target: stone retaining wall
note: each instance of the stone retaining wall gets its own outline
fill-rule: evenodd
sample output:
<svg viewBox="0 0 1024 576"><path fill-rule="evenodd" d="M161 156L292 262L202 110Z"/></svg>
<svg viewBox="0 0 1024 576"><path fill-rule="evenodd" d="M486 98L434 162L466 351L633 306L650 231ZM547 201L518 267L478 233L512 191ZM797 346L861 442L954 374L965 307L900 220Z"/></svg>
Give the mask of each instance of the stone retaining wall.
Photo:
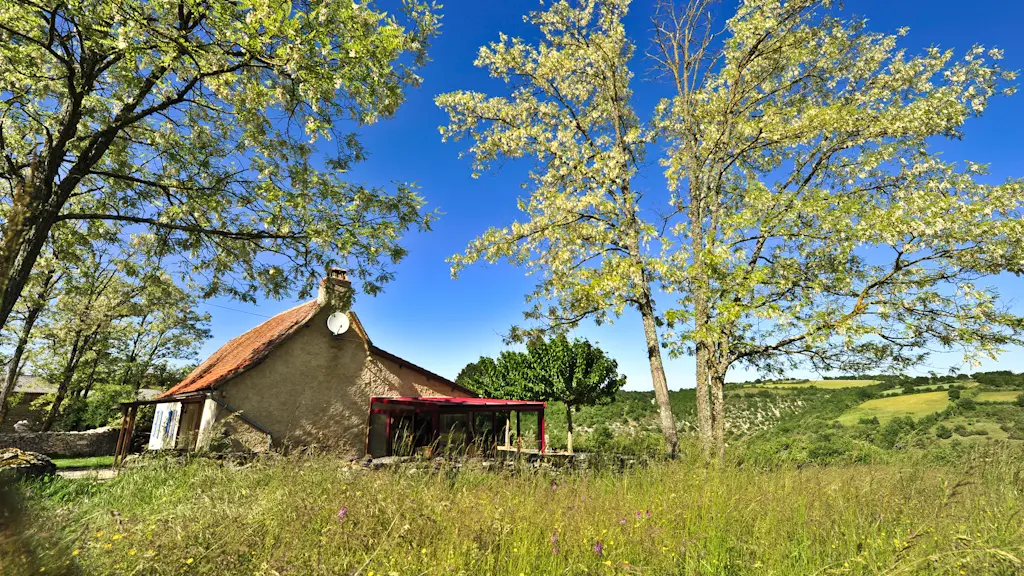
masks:
<svg viewBox="0 0 1024 576"><path fill-rule="evenodd" d="M49 456L70 457L113 456L119 433L119 429L113 428L101 428L83 432L54 432L8 433L0 434L0 448L14 447L26 451L41 453Z"/></svg>

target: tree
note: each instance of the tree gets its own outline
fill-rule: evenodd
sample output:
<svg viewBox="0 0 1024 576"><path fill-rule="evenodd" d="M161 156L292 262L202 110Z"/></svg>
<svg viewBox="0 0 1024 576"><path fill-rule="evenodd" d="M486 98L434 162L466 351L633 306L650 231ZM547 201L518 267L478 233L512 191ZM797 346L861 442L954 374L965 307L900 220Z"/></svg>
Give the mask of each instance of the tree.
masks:
<svg viewBox="0 0 1024 576"><path fill-rule="evenodd" d="M28 285L29 297L21 299L19 306L24 308L18 322L8 325L16 330L11 357L7 360L4 372L4 380L0 389L0 426L4 423L13 393L24 366L24 357L37 322L47 306L55 288L60 282L62 274L57 272L56 263L49 262L30 279Z"/></svg>
<svg viewBox="0 0 1024 576"><path fill-rule="evenodd" d="M482 356L477 362L466 365L456 378L456 383L467 387L484 397L502 399L520 399L541 400L537 395L536 387L529 379L526 369L526 353L512 350L506 350L501 352L497 359Z"/></svg>
<svg viewBox="0 0 1024 576"><path fill-rule="evenodd" d="M431 8L410 0L402 20L361 3L318 0L297 3L161 0L150 2L107 0L86 3L1 0L0 9L0 143L0 328L5 326L55 225L64 222L114 222L136 235L148 233L158 236L182 274L201 295L226 294L251 301L258 291L278 297L297 284L307 291L332 263L345 263L372 294L393 276L388 267L406 255L399 239L410 228L428 228L434 214L422 214L423 199L408 184L399 184L394 194L345 181L341 175L365 154L355 136L344 132L345 124L362 125L392 116L403 100L404 89L419 84L415 71L425 61L428 42L438 31L439 19ZM334 139L330 153L314 145L323 139Z"/></svg>
<svg viewBox="0 0 1024 576"><path fill-rule="evenodd" d="M673 209L683 217L663 240L672 257L665 283L681 293L677 306L666 311L665 320L676 329L665 336L675 354L696 353L701 435L708 452L721 457L724 450L724 379L729 367L741 363L770 373L801 365L820 370L860 370L885 364L902 367L920 362L929 347L961 349L969 360L1021 341L1024 322L999 304L997 291L975 283L994 273L1024 270L1024 232L1018 223L1024 204L1024 188L1019 180L984 185L985 166L945 162L933 148L936 138L962 138L965 120L982 114L991 96L1011 93L1014 76L997 65L1002 52L975 46L960 59L935 47L913 57L897 46L906 29L895 35L871 33L863 20L839 17L829 0L744 0L718 36L710 0L692 0L683 8L662 1L655 19L654 58L676 93L659 105L657 124L670 147L665 163L669 183L677 192Z"/></svg>
<svg viewBox="0 0 1024 576"><path fill-rule="evenodd" d="M674 455L678 445L676 425L669 402L654 295L663 268L657 253L651 253L658 227L641 212L643 192L632 185L653 135L638 119L631 101L629 61L633 51L621 21L626 12L627 0L585 0L576 6L564 1L554 3L547 11L531 13L527 20L539 29L541 38L536 46L501 34L500 40L482 48L475 63L509 85L508 96L491 97L478 92L462 91L440 95L435 102L449 115L450 123L440 129L444 140L472 139L474 174L507 160L528 160L533 168L524 187L529 195L518 203L525 218L504 228L491 228L450 261L454 277L477 260L506 261L523 267L541 279L528 297L527 320L540 322L540 331L560 334L591 318L599 324L616 320L628 306L639 311L662 428L670 452ZM532 331L514 328L510 340L529 340Z"/></svg>
<svg viewBox="0 0 1024 576"><path fill-rule="evenodd" d="M576 339L570 341L564 335L545 340L535 340L528 343L525 358L526 379L534 391L532 399L565 403L567 424L567 448L569 453L573 453L573 410L579 407L611 402L619 390L625 385L626 377L618 373L617 362L606 355L603 351L586 340Z"/></svg>

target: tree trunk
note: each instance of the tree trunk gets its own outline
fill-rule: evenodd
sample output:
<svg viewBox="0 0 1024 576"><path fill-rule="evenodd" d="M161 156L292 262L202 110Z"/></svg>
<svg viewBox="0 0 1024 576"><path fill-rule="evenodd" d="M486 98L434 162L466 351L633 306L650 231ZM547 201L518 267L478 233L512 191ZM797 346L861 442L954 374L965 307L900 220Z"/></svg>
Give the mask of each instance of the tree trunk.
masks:
<svg viewBox="0 0 1024 576"><path fill-rule="evenodd" d="M34 305L29 309L16 346L5 372L5 378L3 387L0 391L0 427L4 423L7 413L9 400L16 386L21 367L21 361L35 323L44 306L41 302Z"/></svg>
<svg viewBox="0 0 1024 576"><path fill-rule="evenodd" d="M41 432L49 432L59 415L61 405L66 396L78 364L80 357L79 351L81 342L81 335L78 334L65 365L55 398L50 408L41 428Z"/></svg>
<svg viewBox="0 0 1024 576"><path fill-rule="evenodd" d="M17 231L10 231L4 236L3 245L0 249L0 321L0 329L3 329L20 297L35 264L56 220L56 212L38 210L34 211L30 208L21 208L27 212L14 227L22 228Z"/></svg>
<svg viewBox="0 0 1024 576"><path fill-rule="evenodd" d="M678 434L674 417L671 410L668 386L663 365L653 306L648 286L645 285L641 295L639 307L643 322L647 346L648 355L655 395L659 408L660 423L671 458L675 458L678 450Z"/></svg>
<svg viewBox="0 0 1024 576"><path fill-rule="evenodd" d="M713 421L714 454L720 465L724 461L725 453L725 442L724 438L725 434L724 391L724 380L725 376L724 372L716 368L712 368L711 373L711 393Z"/></svg>
<svg viewBox="0 0 1024 576"><path fill-rule="evenodd" d="M569 454L573 454L573 433L572 410L572 406L566 405L567 431L567 450Z"/></svg>
<svg viewBox="0 0 1024 576"><path fill-rule="evenodd" d="M706 461L710 461L712 455L713 435L713 414L711 402L710 385L711 372L709 368L711 363L711 351L709 345L701 334L702 329L706 327L709 317L707 298L707 294L701 285L698 277L694 291L694 315L696 338L696 403L698 435L700 440L702 454Z"/></svg>

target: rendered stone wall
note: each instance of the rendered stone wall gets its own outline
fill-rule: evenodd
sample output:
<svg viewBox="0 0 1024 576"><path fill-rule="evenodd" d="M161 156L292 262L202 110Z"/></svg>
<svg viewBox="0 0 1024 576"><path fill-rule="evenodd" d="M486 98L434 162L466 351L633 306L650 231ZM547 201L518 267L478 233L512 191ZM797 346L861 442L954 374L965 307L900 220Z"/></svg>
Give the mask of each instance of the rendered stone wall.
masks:
<svg viewBox="0 0 1024 576"><path fill-rule="evenodd" d="M14 447L24 451L41 453L48 456L71 457L84 457L113 455L119 434L119 429L113 428L102 428L94 430L81 432L58 432L8 433L0 434L0 448Z"/></svg>

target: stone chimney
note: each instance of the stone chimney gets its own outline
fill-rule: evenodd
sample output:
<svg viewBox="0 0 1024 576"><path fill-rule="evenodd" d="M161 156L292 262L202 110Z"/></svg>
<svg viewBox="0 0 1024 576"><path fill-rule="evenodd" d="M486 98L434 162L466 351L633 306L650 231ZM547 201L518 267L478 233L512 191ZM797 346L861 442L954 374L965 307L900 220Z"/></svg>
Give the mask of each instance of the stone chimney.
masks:
<svg viewBox="0 0 1024 576"><path fill-rule="evenodd" d="M352 292L351 283L348 277L347 270L340 268L331 268L327 276L320 283L317 300L321 305L331 302L336 308L343 309L347 308L346 302L350 302Z"/></svg>

